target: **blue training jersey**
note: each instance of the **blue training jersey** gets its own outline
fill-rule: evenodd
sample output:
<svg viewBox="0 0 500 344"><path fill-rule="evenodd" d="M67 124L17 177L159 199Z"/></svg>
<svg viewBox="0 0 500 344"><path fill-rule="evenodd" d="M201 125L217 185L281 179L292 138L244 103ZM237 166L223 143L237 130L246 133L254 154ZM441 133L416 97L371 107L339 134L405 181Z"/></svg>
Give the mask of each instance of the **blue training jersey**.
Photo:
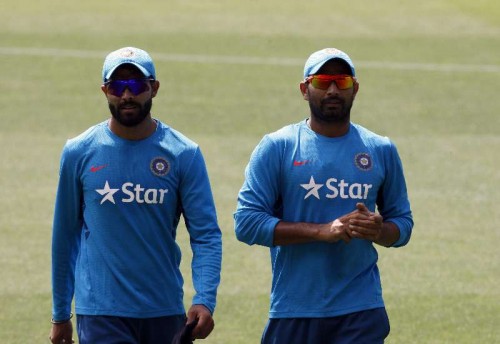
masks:
<svg viewBox="0 0 500 344"><path fill-rule="evenodd" d="M239 240L251 245L256 244L270 247L273 277L271 291L270 318L331 317L384 306L381 284L377 263L378 256L373 242L354 238L348 243L341 241L335 243L317 242L279 246L273 246L274 229L279 221L294 222L327 223L356 209L356 203L363 202L372 211L378 210L385 220L395 223L400 231L400 237L393 247L404 246L410 238L413 223L402 166L395 146L388 138L377 135L358 125L351 123L348 133L341 137L330 138L314 133L304 121L285 127L264 137L255 149L245 172L245 180L238 197L238 205L234 215L236 234Z"/></svg>
<svg viewBox="0 0 500 344"><path fill-rule="evenodd" d="M175 240L178 223L182 213L189 233L192 252L192 275L195 292L192 304L203 304L213 312L216 304L216 293L220 278L222 248L220 231L205 162L198 146L180 133L159 121L157 130L148 138L136 141L126 140L111 133L106 120L66 143L62 153L53 227L52 252L53 319L68 319L74 295L76 314L117 316L142 318L184 314L183 297L183 278L180 271L181 251Z"/></svg>

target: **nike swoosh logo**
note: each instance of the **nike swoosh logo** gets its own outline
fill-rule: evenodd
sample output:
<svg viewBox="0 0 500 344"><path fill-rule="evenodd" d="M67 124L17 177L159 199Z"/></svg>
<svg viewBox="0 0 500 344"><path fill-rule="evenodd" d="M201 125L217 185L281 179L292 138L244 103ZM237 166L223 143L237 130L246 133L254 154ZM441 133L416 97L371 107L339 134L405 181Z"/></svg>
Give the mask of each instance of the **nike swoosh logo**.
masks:
<svg viewBox="0 0 500 344"><path fill-rule="evenodd" d="M309 160L306 160L302 161L294 161L293 164L295 166L300 166L305 165L308 161Z"/></svg>
<svg viewBox="0 0 500 344"><path fill-rule="evenodd" d="M101 165L99 166L92 166L90 169L91 172L96 172L106 167L108 165Z"/></svg>

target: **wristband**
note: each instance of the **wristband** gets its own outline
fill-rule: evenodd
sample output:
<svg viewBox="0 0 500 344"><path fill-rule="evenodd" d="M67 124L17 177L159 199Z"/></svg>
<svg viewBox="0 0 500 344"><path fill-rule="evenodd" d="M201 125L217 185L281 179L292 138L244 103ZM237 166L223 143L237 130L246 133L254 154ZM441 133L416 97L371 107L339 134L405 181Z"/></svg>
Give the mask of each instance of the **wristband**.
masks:
<svg viewBox="0 0 500 344"><path fill-rule="evenodd" d="M53 324L62 324L67 322L71 320L73 316L73 313L70 313L70 317L68 319L64 320L54 320L52 317L51 322Z"/></svg>

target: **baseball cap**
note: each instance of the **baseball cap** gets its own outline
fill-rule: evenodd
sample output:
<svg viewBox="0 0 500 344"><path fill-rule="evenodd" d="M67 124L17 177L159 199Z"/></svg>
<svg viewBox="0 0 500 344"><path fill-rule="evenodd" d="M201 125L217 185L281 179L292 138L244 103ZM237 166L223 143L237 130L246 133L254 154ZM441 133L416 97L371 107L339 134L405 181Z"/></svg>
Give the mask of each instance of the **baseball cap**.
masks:
<svg viewBox="0 0 500 344"><path fill-rule="evenodd" d="M304 69L304 78L306 78L310 75L314 74L328 61L332 59L340 59L346 62L350 67L353 76L355 76L355 69L352 61L348 55L344 52L338 49L334 48L327 48L317 51L310 55L305 64Z"/></svg>
<svg viewBox="0 0 500 344"><path fill-rule="evenodd" d="M112 74L120 65L127 64L131 64L135 66L143 73L145 77L156 79L155 67L153 61L147 52L138 48L132 47L124 47L108 54L105 59L102 72L103 83L105 82L110 78Z"/></svg>

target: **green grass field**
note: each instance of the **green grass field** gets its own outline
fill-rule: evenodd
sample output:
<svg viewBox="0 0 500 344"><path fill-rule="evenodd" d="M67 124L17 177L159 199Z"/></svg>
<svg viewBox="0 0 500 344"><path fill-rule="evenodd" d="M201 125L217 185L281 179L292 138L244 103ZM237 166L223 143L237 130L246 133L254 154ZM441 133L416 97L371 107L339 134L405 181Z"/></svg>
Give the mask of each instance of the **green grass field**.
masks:
<svg viewBox="0 0 500 344"><path fill-rule="evenodd" d="M215 317L216 329L204 343L258 343L267 318L270 274L268 249L240 244L234 236L232 215L248 157L263 134L306 118L309 110L298 89L304 62L311 52L330 45L347 51L354 61L361 86L352 113L352 120L391 138L396 142L404 165L416 225L409 245L401 249L379 249L384 294L392 328L387 343L500 343L500 173L499 169L500 133L500 2L493 0L445 0L406 2L391 0L357 2L313 0L303 2L270 0L238 1L107 1L8 1L0 3L0 102L2 109L0 129L0 343L47 343L51 315L50 264L51 225L60 153L65 140L110 116L99 86L103 59L109 51L132 44L148 51L155 60L161 87L152 109L155 116L199 142L207 160L224 240L223 271ZM184 227L179 227L179 239L184 251L187 305L193 293L189 276L190 252Z"/></svg>

